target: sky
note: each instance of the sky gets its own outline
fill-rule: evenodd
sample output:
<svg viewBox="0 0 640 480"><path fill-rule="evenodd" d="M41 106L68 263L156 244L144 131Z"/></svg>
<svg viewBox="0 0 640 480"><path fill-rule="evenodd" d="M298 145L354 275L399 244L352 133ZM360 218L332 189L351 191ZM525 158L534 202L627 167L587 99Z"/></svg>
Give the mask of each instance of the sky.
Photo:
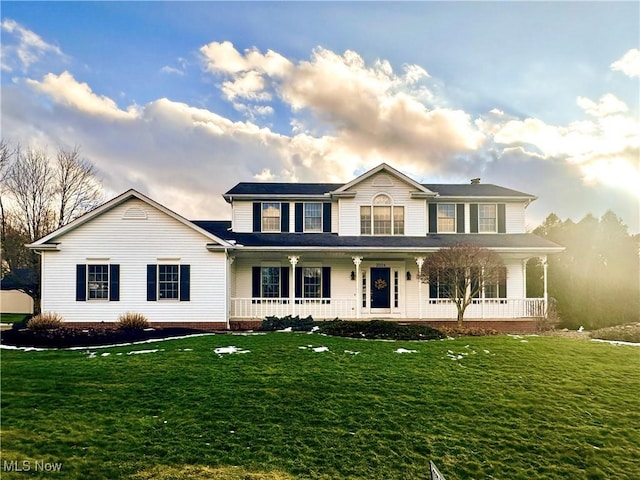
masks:
<svg viewBox="0 0 640 480"><path fill-rule="evenodd" d="M347 182L383 161L422 183L467 183L472 177L538 196L527 210L527 228L534 229L551 213L578 221L589 213L597 217L612 209L635 234L640 228L640 2L23 2L1 1L1 136L11 144L46 149L54 156L58 148L80 147L82 156L96 165L107 200L133 187L189 219L229 219L230 209L221 196L240 181Z"/></svg>

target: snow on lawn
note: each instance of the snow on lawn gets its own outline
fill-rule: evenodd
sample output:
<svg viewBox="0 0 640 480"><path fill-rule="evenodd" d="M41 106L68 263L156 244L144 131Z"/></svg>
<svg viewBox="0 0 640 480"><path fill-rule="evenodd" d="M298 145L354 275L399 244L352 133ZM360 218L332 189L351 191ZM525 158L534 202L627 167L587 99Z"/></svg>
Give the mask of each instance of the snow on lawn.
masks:
<svg viewBox="0 0 640 480"><path fill-rule="evenodd" d="M610 340L596 339L591 339L592 342L595 342L608 343L612 345L619 346L623 345L628 346L633 346L640 347L640 343L629 342L623 341Z"/></svg>
<svg viewBox="0 0 640 480"><path fill-rule="evenodd" d="M149 349L147 350L143 350L131 351L126 354L129 355L136 355L141 354L156 353L160 351L164 351L164 349Z"/></svg>
<svg viewBox="0 0 640 480"><path fill-rule="evenodd" d="M233 346L230 346L226 347L219 347L214 349L214 351L218 356L222 357L222 355L227 354L239 354L250 353L250 350L244 350L240 348Z"/></svg>
<svg viewBox="0 0 640 480"><path fill-rule="evenodd" d="M417 350L411 350L402 348L399 348L393 352L396 353L400 353L398 354L409 353L417 353Z"/></svg>
<svg viewBox="0 0 640 480"><path fill-rule="evenodd" d="M299 346L298 348L302 350L310 349L314 352L318 353L327 352L329 351L329 348L325 346L315 347L312 346L314 345L309 345L305 346Z"/></svg>

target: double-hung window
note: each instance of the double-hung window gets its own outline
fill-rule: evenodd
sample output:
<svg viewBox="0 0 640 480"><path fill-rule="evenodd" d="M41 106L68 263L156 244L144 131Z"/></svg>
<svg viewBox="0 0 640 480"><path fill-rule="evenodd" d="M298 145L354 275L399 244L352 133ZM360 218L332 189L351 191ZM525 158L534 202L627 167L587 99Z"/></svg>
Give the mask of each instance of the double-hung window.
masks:
<svg viewBox="0 0 640 480"><path fill-rule="evenodd" d="M104 264L96 265L91 265L87 265L87 300L109 300L109 265Z"/></svg>
<svg viewBox="0 0 640 480"><path fill-rule="evenodd" d="M322 215L322 211L323 207L322 203L304 203L304 232L322 232L323 222Z"/></svg>
<svg viewBox="0 0 640 480"><path fill-rule="evenodd" d="M261 232L280 232L281 224L281 204L278 202L267 202L262 203L261 220L262 218Z"/></svg>
<svg viewBox="0 0 640 480"><path fill-rule="evenodd" d="M303 267L302 275L303 285L302 284L303 296L305 298L322 298L322 267Z"/></svg>
<svg viewBox="0 0 640 480"><path fill-rule="evenodd" d="M281 267L261 267L261 297L266 298L280 298L280 279Z"/></svg>
<svg viewBox="0 0 640 480"><path fill-rule="evenodd" d="M179 297L179 266L174 264L168 265L160 264L162 265L158 265L158 298L162 300L172 299L176 301Z"/></svg>
<svg viewBox="0 0 640 480"><path fill-rule="evenodd" d="M478 209L478 229L479 233L497 233L497 204L479 204Z"/></svg>
<svg viewBox="0 0 640 480"><path fill-rule="evenodd" d="M437 204L437 229L438 233L456 233L456 209L455 204Z"/></svg>

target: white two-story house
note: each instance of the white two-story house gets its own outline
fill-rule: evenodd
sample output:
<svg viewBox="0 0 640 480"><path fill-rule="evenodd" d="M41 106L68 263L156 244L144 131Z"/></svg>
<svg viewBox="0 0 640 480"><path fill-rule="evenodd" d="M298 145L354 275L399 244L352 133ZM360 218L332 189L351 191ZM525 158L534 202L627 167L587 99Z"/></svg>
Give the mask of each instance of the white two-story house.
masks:
<svg viewBox="0 0 640 480"><path fill-rule="evenodd" d="M546 314L546 266L544 298L526 297L526 264L530 258L540 258L545 266L547 255L561 251L562 247L525 231L525 209L536 196L474 180L469 184L421 184L384 163L346 184L304 183L240 183L223 195L232 210L232 221L189 221L132 189L31 245L42 254L42 311L55 311L72 324L111 322L127 310L143 313L153 324L176 325L215 329L253 327L267 316L310 315L315 319L386 319L405 322L418 321L439 325L456 321L456 308L443 294L436 281L420 282L429 265L429 255L439 249L460 243L479 245L500 254L506 270L501 282L485 286L465 313L465 320L473 325L515 331L535 328L535 318Z"/></svg>

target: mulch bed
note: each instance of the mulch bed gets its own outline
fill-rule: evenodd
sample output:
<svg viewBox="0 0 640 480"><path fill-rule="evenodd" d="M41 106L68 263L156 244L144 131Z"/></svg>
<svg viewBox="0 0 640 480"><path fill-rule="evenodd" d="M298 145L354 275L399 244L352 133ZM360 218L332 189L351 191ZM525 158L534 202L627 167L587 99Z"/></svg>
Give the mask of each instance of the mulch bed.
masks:
<svg viewBox="0 0 640 480"><path fill-rule="evenodd" d="M37 331L25 329L13 329L0 332L0 343L13 346L24 347L69 348L69 347L96 346L135 342L153 339L159 339L201 333L205 333L199 330L184 328L158 328L147 330L122 330L108 327L83 329L77 328L64 327L56 329Z"/></svg>

